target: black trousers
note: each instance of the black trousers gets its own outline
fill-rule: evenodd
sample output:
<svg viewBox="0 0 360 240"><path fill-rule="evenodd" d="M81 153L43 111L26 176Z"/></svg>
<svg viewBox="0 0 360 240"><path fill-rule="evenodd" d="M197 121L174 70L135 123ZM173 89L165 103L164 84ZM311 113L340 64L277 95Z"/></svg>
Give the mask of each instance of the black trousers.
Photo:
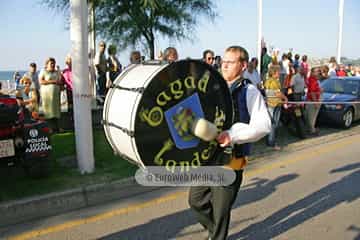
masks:
<svg viewBox="0 0 360 240"><path fill-rule="evenodd" d="M225 240L228 234L228 229L230 220L231 210L233 204L235 200L243 178L243 170L236 171L236 179L231 185L227 186L196 186L190 188L189 197L189 204L191 208L195 213L198 220L203 227L209 231L209 237L213 240Z"/></svg>

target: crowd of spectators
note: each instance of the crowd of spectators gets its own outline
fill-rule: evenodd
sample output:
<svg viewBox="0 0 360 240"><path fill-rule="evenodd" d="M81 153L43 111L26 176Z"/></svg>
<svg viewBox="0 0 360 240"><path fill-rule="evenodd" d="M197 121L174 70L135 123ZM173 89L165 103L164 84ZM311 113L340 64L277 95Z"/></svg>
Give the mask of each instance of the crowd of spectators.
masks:
<svg viewBox="0 0 360 240"><path fill-rule="evenodd" d="M279 125L281 109L288 100L295 101L302 101L304 95L306 101L315 102L321 102L321 92L320 83L333 76L360 76L360 67L349 65L338 64L333 56L326 65L319 66L310 66L307 55L292 54L292 52L284 53L280 56L280 49L275 49L269 54L265 46L262 50L260 62L255 56L249 61L243 77L250 80L263 94L267 99L269 113L272 118L273 128L267 139L267 144L276 149L280 149L276 142L276 130ZM54 58L48 58L38 74L37 63L30 63L28 71L22 76L17 72L13 73L17 95L23 99L22 103L31 113L33 117L39 117L39 105L42 109L42 117L49 122L54 131L63 131L59 127L59 121L61 114L61 91L67 96L68 111L73 115L73 96L72 63L71 55L67 55L65 61L65 68L61 71ZM117 49L115 45L107 46L104 41L100 41L94 60L94 65L96 76L96 89L97 97L103 101L108 90L125 67L121 64L117 56ZM309 134L315 135L320 132L315 126L317 116L321 104L308 104L305 111ZM221 72L221 56L216 56L214 50L208 49L202 52L202 60ZM179 59L177 48L169 47L158 54L158 60L165 61L171 63ZM140 51L135 50L130 53L129 64L140 64L144 59ZM257 70L260 63L260 72Z"/></svg>

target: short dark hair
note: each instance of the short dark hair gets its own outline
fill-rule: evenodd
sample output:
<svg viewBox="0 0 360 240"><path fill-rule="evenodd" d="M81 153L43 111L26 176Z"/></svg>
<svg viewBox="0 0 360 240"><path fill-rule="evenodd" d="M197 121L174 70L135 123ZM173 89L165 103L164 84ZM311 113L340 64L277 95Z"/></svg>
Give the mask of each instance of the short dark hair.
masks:
<svg viewBox="0 0 360 240"><path fill-rule="evenodd" d="M258 62L258 61L257 57L252 57L250 61L250 62L254 62L254 61Z"/></svg>
<svg viewBox="0 0 360 240"><path fill-rule="evenodd" d="M208 49L204 51L203 54L203 59L205 59L207 54L209 53L213 55L214 56L215 55L213 51L209 49Z"/></svg>
<svg viewBox="0 0 360 240"><path fill-rule="evenodd" d="M231 46L226 49L225 52L238 52L240 53L239 60L241 62L248 62L249 60L249 55L245 48L241 47L242 46L238 46L234 45L236 46Z"/></svg>
<svg viewBox="0 0 360 240"><path fill-rule="evenodd" d="M33 62L28 65L31 67L36 68L37 67L36 63Z"/></svg>

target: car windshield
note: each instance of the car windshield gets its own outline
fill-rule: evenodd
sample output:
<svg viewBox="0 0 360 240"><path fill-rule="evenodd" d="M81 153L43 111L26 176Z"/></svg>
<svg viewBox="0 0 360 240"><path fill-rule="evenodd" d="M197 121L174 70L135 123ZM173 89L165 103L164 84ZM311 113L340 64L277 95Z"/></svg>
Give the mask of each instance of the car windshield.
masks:
<svg viewBox="0 0 360 240"><path fill-rule="evenodd" d="M336 93L343 94L356 95L358 94L359 84L360 81L355 80L343 79L327 79L329 80L325 80L321 85L321 86L326 93Z"/></svg>

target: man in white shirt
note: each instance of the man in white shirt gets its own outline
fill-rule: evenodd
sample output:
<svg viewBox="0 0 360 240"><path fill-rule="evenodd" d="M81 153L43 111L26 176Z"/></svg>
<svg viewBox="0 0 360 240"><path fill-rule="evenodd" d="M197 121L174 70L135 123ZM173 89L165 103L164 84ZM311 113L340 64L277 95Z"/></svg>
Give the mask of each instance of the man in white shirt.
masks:
<svg viewBox="0 0 360 240"><path fill-rule="evenodd" d="M243 76L245 79L249 79L251 82L253 84L259 88L261 87L261 79L259 74L256 68L258 62L256 58L252 58L248 65L248 66L243 75Z"/></svg>
<svg viewBox="0 0 360 240"><path fill-rule="evenodd" d="M291 79L290 86L292 87L295 101L300 101L302 96L304 95L305 83L305 77L306 73L305 69L301 66L297 66L299 67L295 69L296 73Z"/></svg>
<svg viewBox="0 0 360 240"><path fill-rule="evenodd" d="M234 182L228 186L198 186L190 188L189 197L189 204L196 215L198 220L209 233L209 239L223 240L227 239L231 208L235 200L242 181L243 174L243 170L250 152L249 143L257 141L270 132L271 126L271 121L268 114L264 100L259 90L252 84L248 84L246 80L242 76L248 62L248 54L246 50L239 46L231 46L225 50L221 68L223 76L234 96L234 106L237 110L235 116L235 120L230 129L222 132L218 135L217 140L221 147L232 146L233 151L231 159L229 163L224 165L229 169L232 169L236 175Z"/></svg>

